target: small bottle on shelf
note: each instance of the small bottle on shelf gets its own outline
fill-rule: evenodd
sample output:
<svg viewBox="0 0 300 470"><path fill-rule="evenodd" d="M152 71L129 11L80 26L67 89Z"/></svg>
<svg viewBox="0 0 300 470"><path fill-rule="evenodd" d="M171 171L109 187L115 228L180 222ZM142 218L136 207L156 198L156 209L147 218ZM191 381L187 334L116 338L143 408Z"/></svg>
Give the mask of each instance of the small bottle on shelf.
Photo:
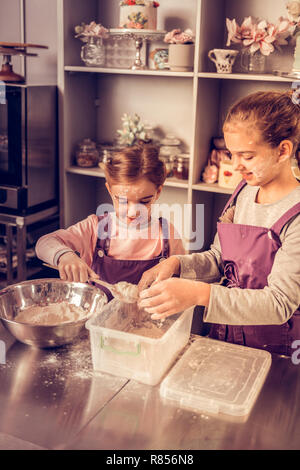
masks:
<svg viewBox="0 0 300 470"><path fill-rule="evenodd" d="M165 138L161 142L162 144L160 148L160 157L164 162L166 167L167 173L167 177L171 177L175 175L173 173L174 167L174 163L177 156L181 151L180 149L181 141L173 135L167 134Z"/></svg>
<svg viewBox="0 0 300 470"><path fill-rule="evenodd" d="M76 160L76 164L81 167L92 167L97 166L97 165L99 161L99 153L95 142L88 138L86 138L78 144L75 155Z"/></svg>
<svg viewBox="0 0 300 470"><path fill-rule="evenodd" d="M173 174L174 172L174 177L181 180L188 180L189 174L189 165L190 155L188 154L179 154L176 160L174 167Z"/></svg>

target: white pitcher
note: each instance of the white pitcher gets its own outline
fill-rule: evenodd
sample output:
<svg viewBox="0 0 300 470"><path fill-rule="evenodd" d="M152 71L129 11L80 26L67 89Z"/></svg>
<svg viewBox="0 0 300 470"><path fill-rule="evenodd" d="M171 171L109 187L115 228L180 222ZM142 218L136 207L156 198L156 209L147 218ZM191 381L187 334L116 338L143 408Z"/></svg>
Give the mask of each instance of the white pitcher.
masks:
<svg viewBox="0 0 300 470"><path fill-rule="evenodd" d="M217 72L218 73L231 73L232 71L232 67L238 54L238 51L234 50L224 49L213 49L208 52L208 56L210 60L211 60L216 64Z"/></svg>

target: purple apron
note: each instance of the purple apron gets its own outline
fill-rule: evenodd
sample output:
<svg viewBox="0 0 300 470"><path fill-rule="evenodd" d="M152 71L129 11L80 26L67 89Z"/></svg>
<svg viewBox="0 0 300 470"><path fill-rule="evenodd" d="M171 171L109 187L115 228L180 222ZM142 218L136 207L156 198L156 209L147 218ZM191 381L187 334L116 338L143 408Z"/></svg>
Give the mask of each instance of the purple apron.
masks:
<svg viewBox="0 0 300 470"><path fill-rule="evenodd" d="M122 281L126 281L137 285L143 273L143 272L151 268L169 256L169 241L168 224L165 219L159 218L160 225L162 229L163 239L163 245L161 254L153 259L145 260L125 260L115 259L109 256L108 255L110 241L109 224L98 224L98 227L101 233L98 233L97 243L94 251L92 264L91 268L97 273L102 280L112 284ZM113 297L109 290L104 287L99 285L98 287L104 291L110 301ZM99 216L99 222L103 220L103 216Z"/></svg>
<svg viewBox="0 0 300 470"><path fill-rule="evenodd" d="M229 288L235 287L253 289L263 289L267 284L267 278L271 271L276 253L281 246L279 235L283 227L291 218L300 213L300 203L298 203L281 216L270 229L262 227L231 223L218 223L217 227L221 248L222 259L224 264L225 285ZM248 326L234 325L212 324L209 336L213 338L229 342L266 350L270 352L288 355L292 354L291 343L296 339L300 339L300 309L298 308L287 322L281 325L260 325ZM229 200L222 213L224 213L241 190L247 183L243 180L238 186Z"/></svg>

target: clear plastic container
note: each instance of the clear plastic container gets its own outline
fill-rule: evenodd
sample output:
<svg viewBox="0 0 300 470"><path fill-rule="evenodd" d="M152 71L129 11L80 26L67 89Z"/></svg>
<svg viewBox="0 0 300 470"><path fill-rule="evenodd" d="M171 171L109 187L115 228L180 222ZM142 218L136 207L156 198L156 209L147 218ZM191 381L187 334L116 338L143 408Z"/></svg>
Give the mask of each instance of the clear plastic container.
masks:
<svg viewBox="0 0 300 470"><path fill-rule="evenodd" d="M186 351L171 371L162 382L160 386L160 392L161 396L172 401L178 406L198 412L220 413L237 416L244 416L249 413L261 389L271 364L271 354L266 351L228 343L200 336Z"/></svg>
<svg viewBox="0 0 300 470"><path fill-rule="evenodd" d="M160 338L154 338L123 331L127 328L131 313L128 309L132 308L132 304L122 304L116 299L112 299L99 314L87 321L86 327L90 332L90 336L93 368L96 370L131 379L150 385L156 385L171 365L180 351L184 348L189 339L193 312L193 307L181 313L168 318L162 326L163 334Z"/></svg>

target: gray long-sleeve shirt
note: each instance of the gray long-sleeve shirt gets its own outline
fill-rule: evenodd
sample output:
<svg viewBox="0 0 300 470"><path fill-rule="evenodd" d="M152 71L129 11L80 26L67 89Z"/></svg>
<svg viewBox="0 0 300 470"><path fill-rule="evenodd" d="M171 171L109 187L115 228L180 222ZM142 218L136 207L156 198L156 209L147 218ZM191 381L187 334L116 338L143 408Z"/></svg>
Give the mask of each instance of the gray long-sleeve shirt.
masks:
<svg viewBox="0 0 300 470"><path fill-rule="evenodd" d="M181 277L200 280L212 284L209 304L204 315L204 321L212 323L219 323L231 325L258 325L281 324L286 322L298 308L300 304L300 213L283 227L280 236L282 245L276 254L271 272L268 277L267 286L262 289L252 289L228 288L216 283L220 281L223 275L223 269L220 244L217 233L209 251L179 257L181 266ZM258 187L246 185L235 200L234 223L259 226L269 228L289 209L300 201L300 185L289 194L277 202L270 204L259 204L255 202Z"/></svg>

